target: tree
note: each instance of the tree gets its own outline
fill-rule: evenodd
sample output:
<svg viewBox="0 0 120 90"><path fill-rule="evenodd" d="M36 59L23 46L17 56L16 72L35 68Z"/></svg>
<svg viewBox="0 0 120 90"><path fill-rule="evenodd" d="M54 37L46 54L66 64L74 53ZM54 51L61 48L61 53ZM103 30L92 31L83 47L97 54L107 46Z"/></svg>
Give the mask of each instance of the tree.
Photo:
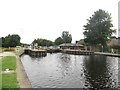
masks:
<svg viewBox="0 0 120 90"><path fill-rule="evenodd" d="M59 37L55 40L54 44L57 45L59 45L63 43L63 39L60 37Z"/></svg>
<svg viewBox="0 0 120 90"><path fill-rule="evenodd" d="M6 38L2 37L0 39L1 43L0 41L1 47L4 47L4 43L5 39Z"/></svg>
<svg viewBox="0 0 120 90"><path fill-rule="evenodd" d="M10 35L6 36L3 42L4 42L4 45L3 46L7 48L7 47L11 47L11 42L12 44L11 39L11 35L9 34Z"/></svg>
<svg viewBox="0 0 120 90"><path fill-rule="evenodd" d="M85 25L84 26L85 30L84 28L85 31L83 33L85 37L85 42L90 45L93 46L102 45L105 51L107 46L106 42L111 36L114 31L115 33L115 30L111 29L113 26L113 24L111 22L111 14L108 14L110 13L104 11L104 10L99 9L98 11L94 12L94 13L91 18L86 20L89 22Z"/></svg>
<svg viewBox="0 0 120 90"><path fill-rule="evenodd" d="M45 39L38 39L40 38L36 39L32 42L33 44L36 43L40 46L52 46L53 44L53 42L49 40Z"/></svg>
<svg viewBox="0 0 120 90"><path fill-rule="evenodd" d="M61 38L62 37L64 43L71 43L72 39L71 33L70 35L68 31L63 31L62 34Z"/></svg>
<svg viewBox="0 0 120 90"><path fill-rule="evenodd" d="M20 45L20 39L21 39L19 35L15 34L13 36L12 34L10 38L10 42L11 46L10 44L11 47L15 47Z"/></svg>
<svg viewBox="0 0 120 90"><path fill-rule="evenodd" d="M84 39L82 39L77 42L80 43L78 44L85 45L85 43Z"/></svg>
<svg viewBox="0 0 120 90"><path fill-rule="evenodd" d="M21 39L19 35L15 34L11 35L9 34L8 36L4 37L2 37L2 47L15 47L19 45L20 45L20 39Z"/></svg>

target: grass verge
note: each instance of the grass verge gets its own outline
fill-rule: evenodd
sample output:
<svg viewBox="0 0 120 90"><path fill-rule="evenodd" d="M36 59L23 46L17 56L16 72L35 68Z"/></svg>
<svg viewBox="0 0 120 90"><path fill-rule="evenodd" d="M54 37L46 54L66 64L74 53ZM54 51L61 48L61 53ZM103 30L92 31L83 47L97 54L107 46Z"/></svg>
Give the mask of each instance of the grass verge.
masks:
<svg viewBox="0 0 120 90"><path fill-rule="evenodd" d="M18 81L17 83L17 77L16 73L13 73L9 74L0 74L0 77L3 77L1 79L3 80L0 80L0 83L2 83L2 90L6 89L7 88L16 89L14 90L18 89L17 90L19 89ZM0 58L0 63L2 66L1 70L9 69L10 70L16 70L16 57L14 56L7 56L3 57L1 60Z"/></svg>
<svg viewBox="0 0 120 90"><path fill-rule="evenodd" d="M16 77L16 73L12 73L14 74L2 74L2 86L3 90L5 88L19 88L18 83Z"/></svg>
<svg viewBox="0 0 120 90"><path fill-rule="evenodd" d="M11 70L16 70L16 57L14 56L5 56L7 57L3 57L2 60L2 70L8 69Z"/></svg>
<svg viewBox="0 0 120 90"><path fill-rule="evenodd" d="M2 74L0 74L0 90L2 89Z"/></svg>

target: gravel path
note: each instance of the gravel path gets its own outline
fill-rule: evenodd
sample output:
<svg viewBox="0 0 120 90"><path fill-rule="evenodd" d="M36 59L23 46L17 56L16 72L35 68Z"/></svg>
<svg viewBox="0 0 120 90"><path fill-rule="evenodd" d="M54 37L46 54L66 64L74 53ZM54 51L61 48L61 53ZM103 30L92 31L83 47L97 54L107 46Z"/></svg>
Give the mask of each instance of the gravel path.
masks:
<svg viewBox="0 0 120 90"><path fill-rule="evenodd" d="M15 56L15 53L11 52L0 52L0 57L7 56Z"/></svg>

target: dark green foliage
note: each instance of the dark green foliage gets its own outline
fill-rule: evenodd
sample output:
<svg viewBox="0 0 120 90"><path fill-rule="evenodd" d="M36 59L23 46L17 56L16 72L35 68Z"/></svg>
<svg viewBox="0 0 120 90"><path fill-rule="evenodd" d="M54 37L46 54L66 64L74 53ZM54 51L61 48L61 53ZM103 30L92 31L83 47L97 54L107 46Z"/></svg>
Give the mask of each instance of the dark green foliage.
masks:
<svg viewBox="0 0 120 90"><path fill-rule="evenodd" d="M49 40L45 39L38 39L40 38L36 39L31 43L35 44L36 43L40 46L52 46L53 44L53 42Z"/></svg>
<svg viewBox="0 0 120 90"><path fill-rule="evenodd" d="M87 20L88 22L85 26L84 24L85 31L83 33L85 36L85 42L89 44L90 45L94 46L99 45L103 45L105 51L106 48L107 50L106 44L107 46L106 42L111 36L113 32L114 32L116 31L110 28L114 26L113 25L111 22L111 15L107 12L106 12L103 10L99 9L98 11L94 12L94 13L91 18Z"/></svg>
<svg viewBox="0 0 120 90"><path fill-rule="evenodd" d="M60 37L58 37L55 41L54 43L55 45L59 45L63 43L64 43L62 38Z"/></svg>
<svg viewBox="0 0 120 90"><path fill-rule="evenodd" d="M11 35L9 35L5 37L1 37L2 41L2 47L15 47L20 45L20 39L21 39L19 35L15 34Z"/></svg>
<svg viewBox="0 0 120 90"><path fill-rule="evenodd" d="M55 45L59 45L65 43L71 43L72 39L71 33L70 35L68 31L63 31L62 34L62 36L57 38L54 43Z"/></svg>
<svg viewBox="0 0 120 90"><path fill-rule="evenodd" d="M63 31L62 34L61 38L62 37L64 43L71 43L72 39L71 33L70 35L68 31Z"/></svg>
<svg viewBox="0 0 120 90"><path fill-rule="evenodd" d="M82 39L77 42L80 43L78 44L85 45L85 43L84 39Z"/></svg>

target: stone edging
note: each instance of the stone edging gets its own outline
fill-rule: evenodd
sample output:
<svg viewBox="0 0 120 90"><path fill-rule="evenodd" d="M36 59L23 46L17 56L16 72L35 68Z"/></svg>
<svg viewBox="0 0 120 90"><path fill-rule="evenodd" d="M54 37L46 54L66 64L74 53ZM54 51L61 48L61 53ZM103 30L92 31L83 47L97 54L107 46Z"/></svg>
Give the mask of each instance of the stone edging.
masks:
<svg viewBox="0 0 120 90"><path fill-rule="evenodd" d="M25 71L20 58L19 56L16 56L16 62L17 66L16 71L17 75L17 79L19 83L20 88L32 88L32 86Z"/></svg>

